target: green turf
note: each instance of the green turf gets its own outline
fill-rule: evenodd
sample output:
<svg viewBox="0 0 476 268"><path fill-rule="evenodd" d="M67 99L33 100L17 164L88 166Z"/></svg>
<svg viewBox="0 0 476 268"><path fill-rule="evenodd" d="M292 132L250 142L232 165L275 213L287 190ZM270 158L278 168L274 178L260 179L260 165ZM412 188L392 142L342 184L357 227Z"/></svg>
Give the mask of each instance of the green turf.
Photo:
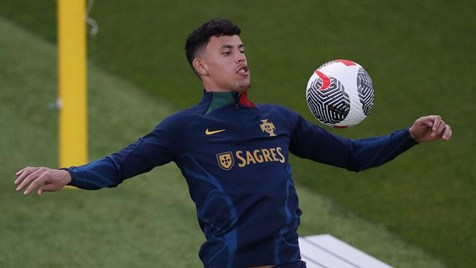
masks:
<svg viewBox="0 0 476 268"><path fill-rule="evenodd" d="M87 191L68 189L53 194L47 193L41 196L24 196L13 189L14 172L25 165L45 165L55 167L57 163L57 111L48 108L48 103L54 102L56 94L56 60L55 47L0 18L0 35L6 37L0 40L1 47L0 56L8 68L0 68L0 78L4 86L0 94L0 122L4 126L0 142L2 165L0 172L0 209L2 213L0 220L0 267L10 268L27 267L200 267L197 253L203 238L195 218L195 210L189 196L186 185L177 168L170 164L125 182L117 188L97 191ZM90 114L90 158L97 158L118 149L149 130L160 120L173 111L171 107L149 96L138 88L91 65L89 98ZM311 235L321 233L330 233L397 267L444 267L441 263L418 248L402 241L382 226L371 224L336 207L332 201L302 187L298 187L304 212L301 235Z"/></svg>
<svg viewBox="0 0 476 268"><path fill-rule="evenodd" d="M91 15L99 22L100 31L97 36L89 38L90 62L133 83L150 98L156 98L168 103L174 109L182 108L196 102L200 95L200 85L189 69L183 55L183 44L186 34L199 23L211 17L228 16L243 26L243 36L252 73L253 87L250 92L251 99L260 102L276 102L293 108L312 120L304 102L304 87L313 68L327 60L337 58L348 58L360 62L372 76L376 87L376 103L371 115L363 124L349 130L339 131L343 136L358 137L383 134L394 129L408 125L419 115L427 113L441 113L452 125L456 135L451 142L419 146L392 163L378 169L355 174L294 159L294 175L301 185L330 199L343 211L381 225L405 241L422 248L451 267L476 267L476 259L471 257L476 249L475 235L476 210L473 204L476 179L476 168L474 164L475 143L474 68L476 57L474 50L476 19L473 14L476 2L467 0L449 2L441 0L431 1L329 1L260 1L230 2L218 0L209 1L205 4L194 1L149 1L97 0ZM0 13L38 33L52 44L55 40L55 2L3 0ZM52 124L47 118L55 114L51 111L45 116L25 106L20 106L34 125ZM122 123L122 117L117 117L91 130L91 135L98 135ZM29 72L28 77L12 83L26 84L33 93L40 89L35 72ZM7 98L17 101L10 105L17 107L19 102L37 102L38 98L23 98L9 92ZM40 144L51 134L35 131L30 138ZM103 154L121 145L95 144ZM0 67L7 73L12 72L2 57ZM15 131L9 129L2 132L16 135ZM99 105L90 109L111 109ZM123 116L128 116L128 110L122 109ZM10 157L18 157L16 152L10 152ZM45 156L31 156L43 161ZM45 103L55 99L52 95Z"/></svg>

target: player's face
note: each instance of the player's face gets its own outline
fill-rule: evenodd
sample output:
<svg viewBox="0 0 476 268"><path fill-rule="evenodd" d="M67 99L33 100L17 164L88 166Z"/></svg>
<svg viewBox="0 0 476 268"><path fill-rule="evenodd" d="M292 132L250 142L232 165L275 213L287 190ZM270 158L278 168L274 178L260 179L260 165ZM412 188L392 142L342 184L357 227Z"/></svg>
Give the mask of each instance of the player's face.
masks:
<svg viewBox="0 0 476 268"><path fill-rule="evenodd" d="M250 86L250 75L244 50L244 46L239 36L237 34L232 36L227 36L211 37L206 47L199 57L202 65L200 74L206 90L209 91L246 91Z"/></svg>

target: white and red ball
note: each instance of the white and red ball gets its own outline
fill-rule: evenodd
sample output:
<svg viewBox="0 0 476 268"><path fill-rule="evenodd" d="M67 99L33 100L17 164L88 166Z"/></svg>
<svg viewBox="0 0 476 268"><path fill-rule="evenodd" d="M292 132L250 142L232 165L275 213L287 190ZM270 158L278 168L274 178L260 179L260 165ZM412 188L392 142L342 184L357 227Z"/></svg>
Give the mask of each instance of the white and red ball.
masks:
<svg viewBox="0 0 476 268"><path fill-rule="evenodd" d="M362 66L350 60L334 60L326 63L321 66L313 73L308 82L306 90L306 98L309 108L316 119L326 125L339 128L351 127L363 121L371 111L374 103L374 90L372 80L370 76Z"/></svg>

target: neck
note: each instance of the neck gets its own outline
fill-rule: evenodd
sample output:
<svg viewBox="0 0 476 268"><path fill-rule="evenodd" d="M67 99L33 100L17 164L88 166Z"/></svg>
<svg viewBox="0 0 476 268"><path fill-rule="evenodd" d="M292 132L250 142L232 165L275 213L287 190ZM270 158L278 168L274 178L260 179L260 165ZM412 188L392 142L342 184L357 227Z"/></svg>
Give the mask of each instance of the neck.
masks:
<svg viewBox="0 0 476 268"><path fill-rule="evenodd" d="M235 92L239 94L246 93L247 91L247 89L238 90L234 90L230 89L229 90L223 89L210 89L206 87L205 86L205 91L208 92L226 92L233 93Z"/></svg>
<svg viewBox="0 0 476 268"><path fill-rule="evenodd" d="M232 104L241 105L250 108L256 107L254 103L253 103L248 99L246 91L242 92L232 91L205 91L204 93L210 101L209 107L206 113L208 114L218 108L228 105Z"/></svg>

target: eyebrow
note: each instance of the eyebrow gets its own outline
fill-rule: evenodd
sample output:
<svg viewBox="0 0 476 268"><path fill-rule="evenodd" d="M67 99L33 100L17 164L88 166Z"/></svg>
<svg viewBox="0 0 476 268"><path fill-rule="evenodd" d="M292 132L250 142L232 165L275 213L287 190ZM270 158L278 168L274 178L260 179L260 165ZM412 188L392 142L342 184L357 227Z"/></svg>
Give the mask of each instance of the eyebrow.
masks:
<svg viewBox="0 0 476 268"><path fill-rule="evenodd" d="M220 48L232 48L235 46L231 45L225 44ZM238 44L238 48L244 48L244 44L240 44L239 46Z"/></svg>

